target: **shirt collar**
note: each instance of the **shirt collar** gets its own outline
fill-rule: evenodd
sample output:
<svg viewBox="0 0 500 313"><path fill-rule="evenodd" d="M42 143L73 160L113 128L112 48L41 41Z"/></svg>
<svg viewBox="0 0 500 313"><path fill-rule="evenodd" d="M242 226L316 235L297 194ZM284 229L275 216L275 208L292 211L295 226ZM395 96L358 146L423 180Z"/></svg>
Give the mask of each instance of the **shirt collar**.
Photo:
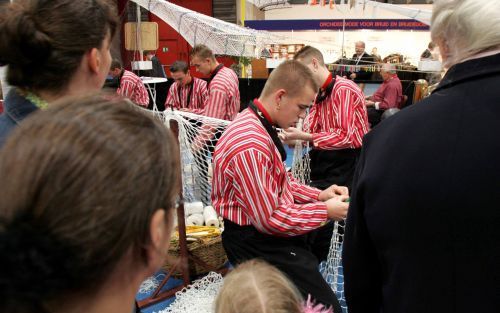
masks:
<svg viewBox="0 0 500 313"><path fill-rule="evenodd" d="M257 98L253 100L254 103L257 107L263 114L265 119L272 125L273 125L273 123L272 119L266 109L265 109L263 104L262 104Z"/></svg>
<svg viewBox="0 0 500 313"><path fill-rule="evenodd" d="M452 85L456 85L460 82L487 76L500 74L500 53L497 54L470 60L453 65L446 73L436 89L432 92L435 93Z"/></svg>
<svg viewBox="0 0 500 313"><path fill-rule="evenodd" d="M327 78L321 87L322 90L326 90L326 89L331 82L333 78L332 72L331 74L330 72Z"/></svg>

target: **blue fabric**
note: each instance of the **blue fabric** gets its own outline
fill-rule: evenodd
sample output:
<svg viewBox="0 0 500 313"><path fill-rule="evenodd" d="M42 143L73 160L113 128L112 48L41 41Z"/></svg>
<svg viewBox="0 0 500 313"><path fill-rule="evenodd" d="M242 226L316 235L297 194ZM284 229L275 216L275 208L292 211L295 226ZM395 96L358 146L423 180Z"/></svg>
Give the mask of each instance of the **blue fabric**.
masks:
<svg viewBox="0 0 500 313"><path fill-rule="evenodd" d="M5 142L7 137L14 128L24 119L33 112L39 109L34 104L22 96L15 89L11 89L7 95L4 102L4 113L0 117L0 149Z"/></svg>

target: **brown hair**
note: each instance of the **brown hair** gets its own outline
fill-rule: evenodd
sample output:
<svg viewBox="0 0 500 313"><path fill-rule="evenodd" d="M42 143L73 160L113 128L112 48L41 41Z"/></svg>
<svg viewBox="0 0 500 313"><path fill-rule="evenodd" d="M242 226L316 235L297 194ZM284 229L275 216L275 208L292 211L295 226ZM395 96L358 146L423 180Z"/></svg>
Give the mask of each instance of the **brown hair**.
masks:
<svg viewBox="0 0 500 313"><path fill-rule="evenodd" d="M152 216L158 209L165 208L167 219L171 219L175 196L179 185L179 152L175 140L168 129L157 120L127 100L110 96L95 96L86 98L68 99L31 116L15 129L0 152L0 252L3 256L0 260L0 306L2 312L43 311L43 305L76 292L92 292L108 277L120 260L129 255L133 264L147 263L145 247L150 243L150 225Z"/></svg>
<svg viewBox="0 0 500 313"><path fill-rule="evenodd" d="M215 313L265 313L269 312L276 313L302 313L302 299L297 289L292 283L284 274L274 267L262 261L256 260L251 260L240 265L226 277L215 303Z"/></svg>
<svg viewBox="0 0 500 313"><path fill-rule="evenodd" d="M50 1L34 0L17 0L2 9L0 13L0 63L8 64L7 79L9 84L26 89L60 92L67 86L69 79L76 71L84 54L92 48L100 48L108 32L113 37L117 23L116 11L107 0L54 0Z"/></svg>
<svg viewBox="0 0 500 313"><path fill-rule="evenodd" d="M324 66L325 65L323 55L318 49L311 46L305 46L297 52L294 56L294 60L301 60L307 64L311 63L311 61L313 57L317 59L319 61L320 65Z"/></svg>
<svg viewBox="0 0 500 313"><path fill-rule="evenodd" d="M279 89L285 89L290 96L294 97L300 94L306 87L310 87L315 91L319 88L314 79L311 70L305 65L296 60L287 60L282 63L275 69L271 73L261 93L261 97L265 97Z"/></svg>
<svg viewBox="0 0 500 313"><path fill-rule="evenodd" d="M115 58L114 59L113 58L110 66L110 70L119 69L123 69L123 65L122 65L121 61Z"/></svg>
<svg viewBox="0 0 500 313"><path fill-rule="evenodd" d="M208 58L212 60L213 61L215 61L215 57L211 49L204 45L200 44L201 45L195 45L191 51L190 54L191 57L198 57L204 59Z"/></svg>
<svg viewBox="0 0 500 313"><path fill-rule="evenodd" d="M181 71L186 74L187 73L189 68L186 62L178 60L177 59L170 67L170 72L172 73Z"/></svg>

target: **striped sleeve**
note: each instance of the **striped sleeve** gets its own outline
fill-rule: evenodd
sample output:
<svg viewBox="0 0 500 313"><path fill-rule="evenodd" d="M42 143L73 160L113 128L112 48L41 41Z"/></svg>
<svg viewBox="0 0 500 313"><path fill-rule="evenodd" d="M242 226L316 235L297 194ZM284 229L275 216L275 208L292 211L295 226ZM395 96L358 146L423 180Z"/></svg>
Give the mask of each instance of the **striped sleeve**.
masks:
<svg viewBox="0 0 500 313"><path fill-rule="evenodd" d="M127 79L122 79L119 91L118 92L119 94L132 100L134 92L134 84L131 80Z"/></svg>
<svg viewBox="0 0 500 313"><path fill-rule="evenodd" d="M291 190L295 200L295 202L300 203L309 203L313 202L318 201L319 195L321 190L301 183L296 180L291 173L288 173L288 177L290 182Z"/></svg>
<svg viewBox="0 0 500 313"><path fill-rule="evenodd" d="M165 108L170 108L179 109L179 102L175 100L176 94L176 89L177 83L173 83L170 87L168 93L165 103Z"/></svg>
<svg viewBox="0 0 500 313"><path fill-rule="evenodd" d="M148 92L146 88L140 79L136 82L135 91L135 99L132 100L139 105L146 107L149 105L149 97Z"/></svg>
<svg viewBox="0 0 500 313"><path fill-rule="evenodd" d="M307 204L298 204L288 200L281 195L280 182L272 174L273 165L269 157L256 149L247 149L239 153L232 158L231 163L233 163L234 179L233 185L238 196L243 212L255 227L261 232L276 235L288 235L292 236L306 233L320 226L327 218L326 204L322 202L315 202Z"/></svg>
<svg viewBox="0 0 500 313"><path fill-rule="evenodd" d="M314 129L312 123L312 122L314 119L315 114L317 114L317 111L316 106L314 106L310 109L309 113L304 120L302 130L309 133L314 133Z"/></svg>
<svg viewBox="0 0 500 313"><path fill-rule="evenodd" d="M205 106L205 115L209 117L220 119L225 119L227 114L226 109L228 99L226 98L228 97L225 91L216 87L211 87L208 96Z"/></svg>
<svg viewBox="0 0 500 313"><path fill-rule="evenodd" d="M240 101L239 84L238 79L234 71L224 66L215 76L207 87L208 89L208 94L205 106L205 115L211 117L228 120L233 120L236 116L240 107Z"/></svg>
<svg viewBox="0 0 500 313"><path fill-rule="evenodd" d="M192 106L191 111L196 114L203 115L204 115L205 111L206 110L204 110L208 92L207 89L207 82L201 79L195 79L193 89L194 87L193 93L194 101L192 101Z"/></svg>
<svg viewBox="0 0 500 313"><path fill-rule="evenodd" d="M117 90L118 94L128 98L133 102L141 106L147 107L149 103L149 97L148 92L141 79L137 76L131 72L125 71L122 77L120 84L120 88Z"/></svg>
<svg viewBox="0 0 500 313"><path fill-rule="evenodd" d="M354 147L353 136L356 129L354 121L355 121L355 108L363 104L362 98L358 96L358 94L349 88L340 87L336 90L333 96L334 106L334 111L331 117L321 115L321 119L334 118L336 127L312 134L314 148L328 150L350 148Z"/></svg>

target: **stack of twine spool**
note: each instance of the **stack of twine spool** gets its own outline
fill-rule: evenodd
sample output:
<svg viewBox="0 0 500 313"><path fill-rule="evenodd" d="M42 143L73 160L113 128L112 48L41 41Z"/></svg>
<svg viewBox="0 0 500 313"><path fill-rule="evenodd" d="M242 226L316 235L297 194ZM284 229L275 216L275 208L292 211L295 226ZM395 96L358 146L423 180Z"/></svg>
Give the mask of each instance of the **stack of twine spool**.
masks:
<svg viewBox="0 0 500 313"><path fill-rule="evenodd" d="M220 222L216 212L212 206L204 206L202 202L193 202L189 203L185 203L184 206L186 221L187 226L209 226L220 227Z"/></svg>
<svg viewBox="0 0 500 313"><path fill-rule="evenodd" d="M221 228L222 224L212 206L204 206L202 202L189 202L184 204L186 225L186 233L187 247L191 255L202 261L210 267L207 268L195 262L190 257L188 260L189 271L191 275L199 275L221 267L228 261L222 245L221 234ZM169 255L173 258L168 258L164 267L168 272L175 263L175 258L179 256L179 234L176 228L170 240ZM176 276L182 275L178 268L172 274Z"/></svg>

